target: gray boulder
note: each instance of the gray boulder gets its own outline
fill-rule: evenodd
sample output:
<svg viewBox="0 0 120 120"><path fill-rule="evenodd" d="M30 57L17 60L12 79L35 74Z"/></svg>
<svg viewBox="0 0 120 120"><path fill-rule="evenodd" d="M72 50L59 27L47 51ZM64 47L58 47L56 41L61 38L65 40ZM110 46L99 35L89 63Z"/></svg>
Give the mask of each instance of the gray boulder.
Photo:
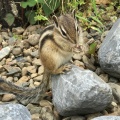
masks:
<svg viewBox="0 0 120 120"><path fill-rule="evenodd" d="M91 120L120 120L120 116L100 116L102 117L97 117Z"/></svg>
<svg viewBox="0 0 120 120"><path fill-rule="evenodd" d="M109 85L106 83L99 77L93 72L89 70L85 70L81 68L76 66L72 66L72 69L68 72L67 73L58 75L52 76L52 84L53 102L54 106L56 107L58 112L63 116L81 115L86 114L92 113L104 110L106 106L110 104L112 100L112 91Z"/></svg>
<svg viewBox="0 0 120 120"><path fill-rule="evenodd" d="M120 19L118 19L114 24L113 26L105 38L99 50L98 55L100 65L103 70L107 73L115 77L116 77L120 78Z"/></svg>
<svg viewBox="0 0 120 120"><path fill-rule="evenodd" d="M27 110L27 108L22 105L18 104L3 104L1 105L0 106L0 120L31 120L30 112Z"/></svg>

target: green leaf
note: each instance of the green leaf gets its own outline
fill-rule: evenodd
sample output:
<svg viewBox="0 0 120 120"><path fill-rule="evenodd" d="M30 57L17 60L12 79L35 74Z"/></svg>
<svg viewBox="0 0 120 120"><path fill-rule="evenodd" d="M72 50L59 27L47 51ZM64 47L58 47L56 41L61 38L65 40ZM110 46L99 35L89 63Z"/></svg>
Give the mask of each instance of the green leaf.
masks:
<svg viewBox="0 0 120 120"><path fill-rule="evenodd" d="M84 0L81 0L77 2L80 4L81 5L85 4Z"/></svg>
<svg viewBox="0 0 120 120"><path fill-rule="evenodd" d="M90 18L91 18L98 23L103 26L102 22L96 17L90 16Z"/></svg>
<svg viewBox="0 0 120 120"><path fill-rule="evenodd" d="M85 22L91 22L86 18L82 17L78 15L76 15L76 17L84 21Z"/></svg>
<svg viewBox="0 0 120 120"><path fill-rule="evenodd" d="M26 8L27 6L31 7L35 6L37 2L34 0L28 0L25 2L21 2L20 6L21 4L21 7Z"/></svg>
<svg viewBox="0 0 120 120"><path fill-rule="evenodd" d="M4 19L7 23L10 27L14 22L15 18L13 15L13 14L10 13L6 14L6 15Z"/></svg>
<svg viewBox="0 0 120 120"><path fill-rule="evenodd" d="M43 20L45 20L43 21L48 20L48 18L42 15L38 15L34 17L36 22L37 21L39 20L39 21Z"/></svg>
<svg viewBox="0 0 120 120"><path fill-rule="evenodd" d="M28 2L21 2L20 5L21 7L26 8L28 4L26 3Z"/></svg>
<svg viewBox="0 0 120 120"><path fill-rule="evenodd" d="M91 0L92 5L95 15L97 16L98 13L97 13L96 0Z"/></svg>
<svg viewBox="0 0 120 120"><path fill-rule="evenodd" d="M42 7L44 12L46 16L48 16L56 10L60 5L60 0L44 0L44 3Z"/></svg>
<svg viewBox="0 0 120 120"><path fill-rule="evenodd" d="M36 22L34 18L35 16L35 11L27 11L25 14L25 15L27 18L30 24L35 24Z"/></svg>
<svg viewBox="0 0 120 120"><path fill-rule="evenodd" d="M36 1L34 0L28 0L28 6L31 7L32 7L36 5Z"/></svg>
<svg viewBox="0 0 120 120"><path fill-rule="evenodd" d="M98 31L99 33L103 33L102 32L99 28L92 26L91 27L92 29Z"/></svg>
<svg viewBox="0 0 120 120"><path fill-rule="evenodd" d="M89 48L89 53L94 55L95 53L96 48L97 44L96 42L95 42L91 44Z"/></svg>
<svg viewBox="0 0 120 120"><path fill-rule="evenodd" d="M44 0L35 0L39 3L44 3Z"/></svg>

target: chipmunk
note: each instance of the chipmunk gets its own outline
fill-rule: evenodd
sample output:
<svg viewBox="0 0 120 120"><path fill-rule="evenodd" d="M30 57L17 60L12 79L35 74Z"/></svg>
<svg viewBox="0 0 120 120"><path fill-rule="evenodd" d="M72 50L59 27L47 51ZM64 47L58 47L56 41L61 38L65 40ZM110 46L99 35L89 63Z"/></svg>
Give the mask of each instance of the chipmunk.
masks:
<svg viewBox="0 0 120 120"><path fill-rule="evenodd" d="M34 103L43 98L47 89L48 84L50 75L53 74L60 74L70 70L71 66L66 64L66 63L71 60L73 53L73 48L80 43L80 40L82 40L82 33L81 29L78 24L76 19L69 14L65 14L67 15L62 15L59 17L53 16L54 24L47 27L41 32L39 47L39 55L41 60L44 67L44 71L43 80L41 84L37 87L34 89L23 88L15 85L9 82L5 81L1 78L0 79L0 93L11 93L15 95L16 95L17 99L23 104L28 104L29 102Z"/></svg>

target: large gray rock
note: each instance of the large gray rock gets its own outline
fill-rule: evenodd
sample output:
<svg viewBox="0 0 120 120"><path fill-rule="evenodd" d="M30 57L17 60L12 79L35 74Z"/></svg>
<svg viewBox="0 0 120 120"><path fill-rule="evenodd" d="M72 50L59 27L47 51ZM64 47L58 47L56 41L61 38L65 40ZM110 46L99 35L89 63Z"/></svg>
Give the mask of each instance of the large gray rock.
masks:
<svg viewBox="0 0 120 120"><path fill-rule="evenodd" d="M72 69L68 72L66 74L62 74L54 76L52 76L52 87L53 99L53 103L57 109L58 113L64 116L68 116L82 114L87 114L97 112L105 109L105 107L111 103L112 99L112 91L109 85L106 83L99 77L93 72L89 70L85 70L76 66L72 66Z"/></svg>
<svg viewBox="0 0 120 120"><path fill-rule="evenodd" d="M120 120L120 116L100 116L102 117L97 117L91 120Z"/></svg>
<svg viewBox="0 0 120 120"><path fill-rule="evenodd" d="M4 105L0 105L0 120L31 120L30 112L27 110L27 108L22 105L18 104L2 104Z"/></svg>
<svg viewBox="0 0 120 120"><path fill-rule="evenodd" d="M101 68L106 72L111 75L116 77L120 78L120 19L118 19L116 23L115 21L115 23L105 38L99 50L98 55L99 60Z"/></svg>

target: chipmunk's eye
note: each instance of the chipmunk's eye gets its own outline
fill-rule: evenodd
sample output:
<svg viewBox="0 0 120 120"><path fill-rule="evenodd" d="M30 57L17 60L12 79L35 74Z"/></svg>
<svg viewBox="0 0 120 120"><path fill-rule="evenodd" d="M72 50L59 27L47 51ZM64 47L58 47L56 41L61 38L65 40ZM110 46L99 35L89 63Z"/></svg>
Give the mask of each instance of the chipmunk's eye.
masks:
<svg viewBox="0 0 120 120"><path fill-rule="evenodd" d="M78 26L76 29L78 34L80 33Z"/></svg>
<svg viewBox="0 0 120 120"><path fill-rule="evenodd" d="M79 32L79 28L77 26L77 32Z"/></svg>
<svg viewBox="0 0 120 120"><path fill-rule="evenodd" d="M67 35L64 29L60 28L61 30L62 35L66 37L67 37Z"/></svg>
<svg viewBox="0 0 120 120"><path fill-rule="evenodd" d="M66 33L61 29L62 34L65 36L66 36Z"/></svg>
<svg viewBox="0 0 120 120"><path fill-rule="evenodd" d="M79 29L77 21L75 23L75 28L78 34L79 34Z"/></svg>

